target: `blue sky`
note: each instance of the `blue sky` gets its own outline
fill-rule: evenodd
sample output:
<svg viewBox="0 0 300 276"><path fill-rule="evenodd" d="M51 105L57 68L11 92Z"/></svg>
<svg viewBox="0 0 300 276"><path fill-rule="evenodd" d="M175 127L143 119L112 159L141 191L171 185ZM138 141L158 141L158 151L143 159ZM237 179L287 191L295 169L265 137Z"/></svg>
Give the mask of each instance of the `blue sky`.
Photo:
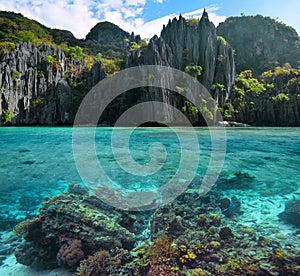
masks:
<svg viewBox="0 0 300 276"><path fill-rule="evenodd" d="M100 21L110 21L116 24L126 31L141 35L144 38L150 38L155 34L159 35L163 25L167 23L169 19L182 14L186 17L201 17L204 8L206 8L210 19L216 26L230 16L238 16L242 13L246 15L253 15L260 14L265 16L269 16L295 28L300 35L300 22L299 18L300 4L299 0L284 1L258 0L194 0L46 0L0 0L0 10L19 12L25 16L36 20L49 27L71 30L77 38L84 38L90 29Z"/></svg>

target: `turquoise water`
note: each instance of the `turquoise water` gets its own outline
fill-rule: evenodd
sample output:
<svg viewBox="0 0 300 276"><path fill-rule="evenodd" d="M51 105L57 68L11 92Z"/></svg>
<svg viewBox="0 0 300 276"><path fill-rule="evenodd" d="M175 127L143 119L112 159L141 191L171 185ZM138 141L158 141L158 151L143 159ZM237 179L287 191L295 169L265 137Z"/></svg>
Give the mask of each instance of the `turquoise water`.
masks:
<svg viewBox="0 0 300 276"><path fill-rule="evenodd" d="M72 127L66 127L0 127L0 217L7 217L13 215L21 218L37 210L38 205L42 202L44 196L50 196L66 190L68 183L82 181L77 171L72 150ZM226 156L220 179L231 179L237 175L253 178L252 187L256 185L257 189L274 189L270 192L288 194L290 186L293 192L300 183L300 128L227 128L226 133ZM160 186L164 181L168 181L176 172L181 156L181 148L178 138L174 132L167 128L141 128L133 132L129 140L129 148L133 158L138 164L145 165L151 161L150 146L155 142L163 143L166 153L166 157L162 154L157 162L161 165L155 174L146 176L137 176L122 170L115 160L112 150L110 137L112 132L112 128L98 128L96 132L96 154L106 174L119 185L134 190L142 190L153 189ZM193 184L203 177L209 163L211 143L209 133L206 128L195 128L200 147L200 160ZM183 128L182 132L188 137L189 130ZM129 129L123 129L124 136L129 133ZM89 154L85 158L89 158Z"/></svg>

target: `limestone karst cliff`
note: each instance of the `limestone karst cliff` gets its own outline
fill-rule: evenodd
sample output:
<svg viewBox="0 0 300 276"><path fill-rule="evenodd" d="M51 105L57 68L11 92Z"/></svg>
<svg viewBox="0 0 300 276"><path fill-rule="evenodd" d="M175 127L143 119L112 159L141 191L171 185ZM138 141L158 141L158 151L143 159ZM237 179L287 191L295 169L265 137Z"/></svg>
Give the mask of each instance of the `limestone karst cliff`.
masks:
<svg viewBox="0 0 300 276"><path fill-rule="evenodd" d="M198 80L209 89L213 83L220 83L225 85L227 91L229 92L234 82L235 67L234 63L233 50L227 43L217 37L215 26L209 21L208 14L204 11L203 15L199 22L191 21L184 19L181 15L178 19L174 18L167 26L164 26L160 37L154 37L150 42L145 54L144 60L145 64L164 65L179 69L184 71L187 65L197 65L202 67L202 72Z"/></svg>
<svg viewBox="0 0 300 276"><path fill-rule="evenodd" d="M16 49L10 52L5 52L0 59L0 113L7 121L2 120L3 123L9 122L14 125L59 125L72 124L76 110L76 97L78 97L75 83L84 82L87 88L91 87L101 79L105 77L101 64L96 63L89 73L84 71L80 62L71 57L67 58L64 52L59 48L56 49L43 44L38 47L29 42L27 43L20 43L16 45Z"/></svg>
<svg viewBox="0 0 300 276"><path fill-rule="evenodd" d="M190 66L195 66L201 69L201 73L196 77L209 91L212 85L217 83L224 86L223 93L215 93L212 95L221 108L228 99L232 87L234 83L235 67L233 50L229 44L223 39L217 36L215 27L208 17L208 14L204 11L202 19L193 21L184 19L182 16L175 18L163 27L160 37L155 36L151 39L147 48L142 50L138 49L129 55L126 62L127 67L143 64L148 65L158 65L167 66L184 71ZM163 89L159 93L157 88L150 88L141 97L145 100L154 100L163 101L173 105L181 110L185 103L183 98L175 94ZM200 113L194 119L193 123L202 125ZM166 110L166 121L172 121L173 116Z"/></svg>

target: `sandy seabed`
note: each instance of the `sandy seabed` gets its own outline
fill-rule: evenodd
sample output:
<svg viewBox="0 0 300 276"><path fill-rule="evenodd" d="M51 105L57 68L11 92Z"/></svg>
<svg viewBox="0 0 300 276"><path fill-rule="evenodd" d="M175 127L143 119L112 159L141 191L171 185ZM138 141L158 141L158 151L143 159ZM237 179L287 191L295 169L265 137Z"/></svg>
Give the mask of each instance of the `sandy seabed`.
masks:
<svg viewBox="0 0 300 276"><path fill-rule="evenodd" d="M72 276L73 274L61 268L59 268L52 270L45 270L39 271L32 269L31 268L18 263L15 258L14 254L13 254L9 256L3 261L2 267L1 265L0 268L0 275L3 276Z"/></svg>

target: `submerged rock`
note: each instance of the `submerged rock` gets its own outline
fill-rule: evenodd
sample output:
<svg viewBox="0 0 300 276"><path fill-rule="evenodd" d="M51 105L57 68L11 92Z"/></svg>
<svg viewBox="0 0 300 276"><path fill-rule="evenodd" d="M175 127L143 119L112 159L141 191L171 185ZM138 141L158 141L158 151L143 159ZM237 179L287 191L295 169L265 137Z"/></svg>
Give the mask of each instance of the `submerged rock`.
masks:
<svg viewBox="0 0 300 276"><path fill-rule="evenodd" d="M285 207L285 211L279 214L279 218L286 223L292 224L293 225L297 227L300 227L300 201L299 199L297 200L293 200L286 202Z"/></svg>
<svg viewBox="0 0 300 276"><path fill-rule="evenodd" d="M240 210L241 208L241 203L236 196L232 196L231 200L227 198L221 198L218 202L220 205L221 210L223 214L227 217L231 218L231 217L243 214L244 213Z"/></svg>
<svg viewBox="0 0 300 276"><path fill-rule="evenodd" d="M44 202L40 209L40 214L33 220L23 225L26 230L24 235L25 243L21 244L15 253L17 261L25 265L37 268L51 268L56 267L60 264L71 266L78 264L78 261L84 257L90 255L101 249L121 248L132 249L135 241L135 234L126 228L126 216L114 210L107 210L101 209L99 202L91 196L76 194L67 193L60 194ZM72 241L80 241L80 246L74 247L78 252L72 252Z"/></svg>

